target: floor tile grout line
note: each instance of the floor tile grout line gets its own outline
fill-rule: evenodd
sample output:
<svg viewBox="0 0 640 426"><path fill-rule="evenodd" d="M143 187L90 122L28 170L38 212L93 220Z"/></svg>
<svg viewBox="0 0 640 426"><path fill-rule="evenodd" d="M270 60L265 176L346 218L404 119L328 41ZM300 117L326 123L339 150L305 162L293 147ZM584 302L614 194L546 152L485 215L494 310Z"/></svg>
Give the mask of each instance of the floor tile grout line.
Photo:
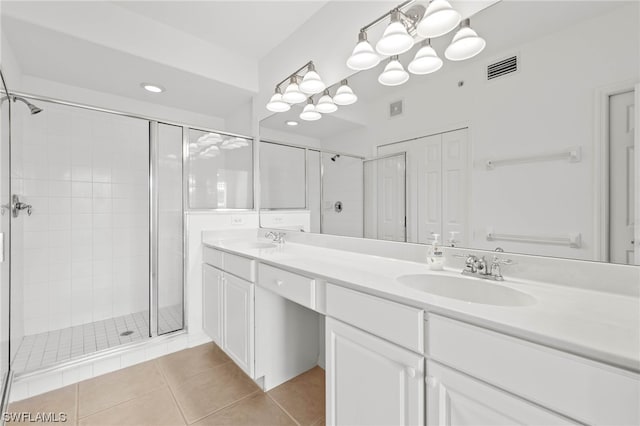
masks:
<svg viewBox="0 0 640 426"><path fill-rule="evenodd" d="M194 424L210 416L220 412L232 406L245 400L261 391L262 390L258 389L241 398L229 403L228 404L213 411L209 413L202 417L198 418L192 422L186 424L190 425Z"/></svg>
<svg viewBox="0 0 640 426"><path fill-rule="evenodd" d="M190 425L174 393L174 391L160 363L159 358L158 358L153 361L157 364L157 367L166 384L168 389L175 404L183 420L185 425Z"/></svg>
<svg viewBox="0 0 640 426"><path fill-rule="evenodd" d="M270 392L265 392L268 398L272 400L285 414L293 420L296 425L301 426L301 423L287 410L274 398L268 393Z"/></svg>
<svg viewBox="0 0 640 426"><path fill-rule="evenodd" d="M132 398L126 399L108 407L106 407L90 414L81 417L84 419L91 416L115 407L147 395L155 391L160 389L164 386L168 387L168 383L163 383L163 385L147 389L146 391ZM87 380L92 380L99 377L104 377L105 375L97 376ZM125 369L119 369L111 373L115 373L123 371ZM79 386L81 382L78 382L78 399L80 390ZM78 411L78 421L81 418ZM136 364L137 365L144 364L142 363ZM130 367L125 367L126 369ZM110 372L106 374L111 374ZM79 406L78 409L79 412Z"/></svg>

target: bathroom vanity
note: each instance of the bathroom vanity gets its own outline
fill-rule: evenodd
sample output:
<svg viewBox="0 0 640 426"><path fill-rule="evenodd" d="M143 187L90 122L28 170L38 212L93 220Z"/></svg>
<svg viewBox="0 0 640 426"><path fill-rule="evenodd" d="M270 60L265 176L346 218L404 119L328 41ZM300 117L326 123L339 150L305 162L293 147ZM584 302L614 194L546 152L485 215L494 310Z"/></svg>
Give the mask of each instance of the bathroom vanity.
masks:
<svg viewBox="0 0 640 426"><path fill-rule="evenodd" d="M638 424L640 420L640 358L638 294L610 293L566 285L551 284L508 276L499 284L460 275L461 262L452 260L455 249L446 250L445 271L430 271L425 263L417 261L426 248L402 243L356 241L340 237L287 233L287 243L276 244L264 239L265 230L234 236L205 232L203 265L204 325L206 332L251 378L268 390L318 364L326 368L327 424L577 424ZM630 284L640 273L636 268L628 267L619 277ZM455 288L452 293L443 293L443 288ZM483 291L473 292L476 285Z"/></svg>

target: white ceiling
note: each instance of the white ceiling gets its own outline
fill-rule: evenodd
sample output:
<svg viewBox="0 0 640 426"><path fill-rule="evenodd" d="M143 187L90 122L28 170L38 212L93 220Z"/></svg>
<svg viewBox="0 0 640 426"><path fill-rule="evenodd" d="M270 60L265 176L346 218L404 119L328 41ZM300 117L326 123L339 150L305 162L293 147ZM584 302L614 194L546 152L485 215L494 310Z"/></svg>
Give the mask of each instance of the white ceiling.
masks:
<svg viewBox="0 0 640 426"><path fill-rule="evenodd" d="M9 39L24 74L47 79L61 83L182 109L216 117L224 117L252 99L253 93L224 83L169 66L151 61L117 50L11 18L3 18L3 30ZM166 92L159 94L149 93L140 87L140 82L151 82L165 86Z"/></svg>
<svg viewBox="0 0 640 426"><path fill-rule="evenodd" d="M121 1L48 1L3 1L2 16L2 31L9 43L23 74L47 80L223 118L233 114L237 108L250 102L258 89L258 60L291 34L320 8L326 1ZM163 85L167 90L162 95L151 94L139 88L142 81Z"/></svg>
<svg viewBox="0 0 640 426"><path fill-rule="evenodd" d="M253 59L260 59L289 36L322 7L327 1L310 0L304 1L242 1L117 1L113 3L131 11L160 22L219 46L237 51L243 55Z"/></svg>

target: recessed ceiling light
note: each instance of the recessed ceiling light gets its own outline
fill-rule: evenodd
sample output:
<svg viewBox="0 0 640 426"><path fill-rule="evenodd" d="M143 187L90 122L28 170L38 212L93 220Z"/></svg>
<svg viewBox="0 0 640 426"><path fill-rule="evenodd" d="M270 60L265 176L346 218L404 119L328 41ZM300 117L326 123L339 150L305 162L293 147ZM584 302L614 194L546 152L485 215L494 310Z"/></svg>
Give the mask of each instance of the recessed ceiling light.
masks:
<svg viewBox="0 0 640 426"><path fill-rule="evenodd" d="M141 83L141 87L150 92L155 93L161 93L165 91L165 88L161 86L153 84L147 83Z"/></svg>
<svg viewBox="0 0 640 426"><path fill-rule="evenodd" d="M285 124L289 126L297 126L299 123L298 122L293 120L288 120L290 121L286 121Z"/></svg>

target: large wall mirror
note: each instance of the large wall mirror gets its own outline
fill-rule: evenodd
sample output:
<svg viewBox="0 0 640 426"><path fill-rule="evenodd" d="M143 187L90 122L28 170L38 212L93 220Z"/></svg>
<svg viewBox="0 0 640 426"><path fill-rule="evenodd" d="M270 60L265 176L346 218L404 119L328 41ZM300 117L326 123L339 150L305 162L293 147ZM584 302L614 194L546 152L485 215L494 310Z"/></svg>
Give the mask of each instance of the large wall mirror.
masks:
<svg viewBox="0 0 640 426"><path fill-rule="evenodd" d="M634 107L640 80L640 11L638 2L594 1L501 1L473 16L473 28L487 40L487 48L472 60L457 62L444 61L444 66L432 75L411 75L407 83L394 87L383 86L376 81L386 62L346 78L359 100L311 123L300 119L301 104L262 120L261 127L261 178L275 194L278 188L291 188L286 199L269 198L269 211L261 211L261 225L343 235L430 244L437 233L445 245L530 254L640 265L640 231L636 225L640 217L640 148L635 129L638 115ZM441 57L452 35L432 39L432 45ZM418 45L399 57L405 68L417 51Z"/></svg>

